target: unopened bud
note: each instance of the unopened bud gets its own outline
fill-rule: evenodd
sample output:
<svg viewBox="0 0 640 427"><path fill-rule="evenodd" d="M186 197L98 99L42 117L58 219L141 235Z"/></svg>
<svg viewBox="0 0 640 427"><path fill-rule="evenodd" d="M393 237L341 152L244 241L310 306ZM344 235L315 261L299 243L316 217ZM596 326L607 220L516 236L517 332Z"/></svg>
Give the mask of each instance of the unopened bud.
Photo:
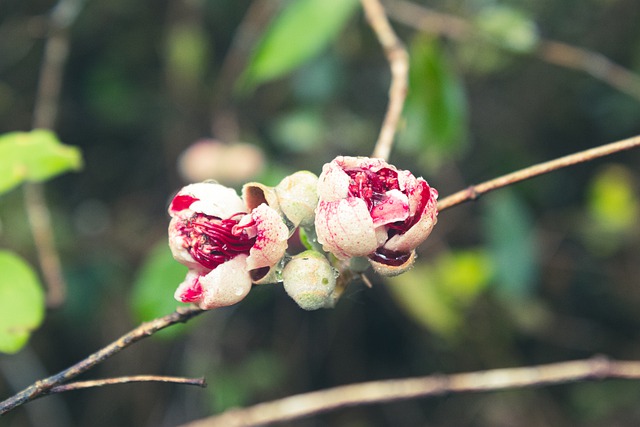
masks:
<svg viewBox="0 0 640 427"><path fill-rule="evenodd" d="M284 178L275 188L281 210L288 219L296 226L309 226L313 224L315 216L315 209L318 202L317 189L318 177L314 174L308 171L300 171Z"/></svg>
<svg viewBox="0 0 640 427"><path fill-rule="evenodd" d="M333 295L336 285L336 272L331 266L326 257L317 251L308 250L293 257L287 264L282 273L283 284L286 292L299 306L305 310L316 310L320 308L328 308L333 307L335 300Z"/></svg>

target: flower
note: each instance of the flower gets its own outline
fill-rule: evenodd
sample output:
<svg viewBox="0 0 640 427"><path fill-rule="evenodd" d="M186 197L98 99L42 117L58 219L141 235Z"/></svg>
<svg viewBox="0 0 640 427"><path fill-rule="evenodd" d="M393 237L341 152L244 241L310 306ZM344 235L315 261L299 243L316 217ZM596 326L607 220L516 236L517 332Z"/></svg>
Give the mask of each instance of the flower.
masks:
<svg viewBox="0 0 640 427"><path fill-rule="evenodd" d="M382 274L391 275L399 274L411 266L415 257L414 249L429 236L437 220L437 191L422 178L416 178L409 171L399 170L380 159L340 156L324 166L318 185L319 202L316 212L315 224L318 240L326 251L333 253L338 259L348 259L354 257L368 257L375 269Z"/></svg>
<svg viewBox="0 0 640 427"><path fill-rule="evenodd" d="M263 203L248 213L244 203L234 190L212 182L204 182L186 186L174 197L169 207L169 213L172 217L169 227L169 245L175 259L189 268L187 275L176 291L175 298L182 302L193 302L203 309L210 309L235 304L244 298L249 292L252 282L261 279L283 257L287 247L288 230L277 212Z"/></svg>

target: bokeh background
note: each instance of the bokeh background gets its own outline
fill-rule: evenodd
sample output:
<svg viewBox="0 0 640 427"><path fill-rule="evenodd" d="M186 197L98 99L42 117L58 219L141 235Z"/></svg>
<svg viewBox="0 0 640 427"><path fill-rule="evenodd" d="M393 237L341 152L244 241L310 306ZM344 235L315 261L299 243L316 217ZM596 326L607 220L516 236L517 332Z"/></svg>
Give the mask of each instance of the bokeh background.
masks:
<svg viewBox="0 0 640 427"><path fill-rule="evenodd" d="M81 148L85 164L82 172L67 174L45 184L68 290L65 304L50 312L20 354L0 356L0 395L7 397L38 379L66 368L142 322L175 310L172 292L186 271L171 259L165 244L168 200L183 184L210 177L237 188L252 179L273 185L290 172L305 169L318 173L335 155L370 155L386 108L389 80L388 64L357 3L340 15L299 13L287 22L272 20L297 2L206 0L89 0L63 3L77 14L66 32L70 49L63 77L55 130L63 142ZM420 249L417 268L391 281L369 274L373 289L355 281L335 309L306 312L298 308L278 284L256 287L240 305L211 312L138 343L86 374L82 379L141 374L206 376L209 388L151 384L113 386L41 398L2 418L3 426L172 426L224 410L297 393L360 381L530 365L604 355L640 360L640 270L639 177L640 153L631 151L539 177L443 212L432 236ZM640 99L637 76L617 88L593 52L640 74L640 2L633 0L498 1L484 0L438 0L409 4L390 0L387 5L395 28L410 50L412 63L410 95L391 162L424 177L444 195L516 169L640 133ZM640 421L640 382L607 381L484 394L456 395L347 409L289 423L296 426L636 426ZM0 5L0 133L31 129L49 17L57 2L46 0L1 0ZM0 197L0 244L38 265L20 188ZM291 70L270 76L259 67L286 61L286 52L307 49L323 30L327 39L308 60ZM583 49L577 69L553 63L539 48L551 40ZM256 49L273 30L275 21L297 33L286 49ZM425 32L411 18L436 15L442 25ZM474 30L463 36L454 32L456 21Z"/></svg>

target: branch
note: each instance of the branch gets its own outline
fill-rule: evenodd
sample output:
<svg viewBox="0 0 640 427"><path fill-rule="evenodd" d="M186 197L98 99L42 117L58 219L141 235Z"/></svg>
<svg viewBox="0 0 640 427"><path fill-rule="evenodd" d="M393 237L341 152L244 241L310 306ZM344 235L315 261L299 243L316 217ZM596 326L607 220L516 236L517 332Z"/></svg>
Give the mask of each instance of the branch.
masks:
<svg viewBox="0 0 640 427"><path fill-rule="evenodd" d="M361 0L367 18L385 52L391 71L391 82L389 92L389 101L386 114L372 156L388 160L406 97L408 84L409 58L406 50L390 25L384 10L382 6L378 0Z"/></svg>
<svg viewBox="0 0 640 427"><path fill-rule="evenodd" d="M39 396L89 388L100 387L108 385L124 384L142 382L157 382L178 384L193 385L205 388L207 386L205 378L190 378L150 375L139 375L135 376L130 376L97 380L81 381L53 387L45 394Z"/></svg>
<svg viewBox="0 0 640 427"><path fill-rule="evenodd" d="M604 55L557 41L546 39L540 39L537 47L532 54L542 60L552 64L584 72L628 95L640 101L640 76L608 59ZM394 19L407 25L424 32L445 36L455 40L480 39L490 42L472 23L454 15L438 12L429 9L407 1L399 0L389 5L389 15Z"/></svg>
<svg viewBox="0 0 640 427"><path fill-rule="evenodd" d="M22 391L0 403L0 416L44 394L50 393L53 388L83 373L136 342L172 325L179 323L183 323L204 312L198 308L193 306L178 309L173 313L142 324L105 347L72 366L48 378L38 381Z"/></svg>
<svg viewBox="0 0 640 427"><path fill-rule="evenodd" d="M597 380L609 378L628 379L640 379L640 361L616 361L601 357L595 357L591 359L557 363L529 367L500 369L448 375L436 375L396 380L373 381L337 387L324 390L296 395L242 409L228 411L222 414L183 425L183 427L232 427L260 425L290 420L351 406L398 401L420 397L435 396L451 393L495 391L499 390L569 383L584 380Z"/></svg>
<svg viewBox="0 0 640 427"><path fill-rule="evenodd" d="M68 32L70 27L81 10L85 0L60 0L53 9L48 20L49 28L49 33L46 40L34 108L32 128L40 128L53 129L56 121L64 67L68 59L70 41ZM36 183L27 183L24 187L24 202L40 265L47 287L47 305L52 308L61 305L65 298L66 286L59 257L56 248L50 213L46 201L42 184Z"/></svg>
<svg viewBox="0 0 640 427"><path fill-rule="evenodd" d="M640 135L631 138L604 145L549 161L528 167L476 185L471 186L466 189L457 192L439 201L438 206L438 211L444 210L464 202L477 199L482 195L491 191L528 179L560 169L565 167L589 161L618 152L631 149L640 146Z"/></svg>

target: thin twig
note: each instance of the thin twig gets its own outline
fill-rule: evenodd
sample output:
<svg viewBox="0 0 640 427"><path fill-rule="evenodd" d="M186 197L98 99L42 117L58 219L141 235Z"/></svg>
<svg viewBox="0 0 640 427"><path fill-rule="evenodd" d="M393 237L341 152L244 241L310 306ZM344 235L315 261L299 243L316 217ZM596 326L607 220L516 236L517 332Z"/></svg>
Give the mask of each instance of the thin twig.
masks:
<svg viewBox="0 0 640 427"><path fill-rule="evenodd" d="M557 41L547 40L542 40L535 54L540 58L553 64L582 71L587 73L593 77L606 83L614 87L620 91L640 100L640 76L625 68L615 63L603 55L598 53Z"/></svg>
<svg viewBox="0 0 640 427"><path fill-rule="evenodd" d="M23 187L24 203L41 270L43 275L47 290L46 299L46 305L51 308L59 307L64 301L66 297L66 285L59 256L56 248L50 212L45 197L43 185L39 183L26 183Z"/></svg>
<svg viewBox="0 0 640 427"><path fill-rule="evenodd" d="M199 386L205 388L207 385L204 377L196 378L190 378L152 375L138 375L134 376L129 376L96 380L82 381L52 387L46 394L60 393L65 392L90 388L100 387L108 385L124 384L142 382L155 382L168 383Z"/></svg>
<svg viewBox="0 0 640 427"><path fill-rule="evenodd" d="M204 312L196 307L180 308L173 313L142 324L105 347L72 366L46 379L40 380L8 399L0 403L0 415L4 414L19 406L24 404L42 395L50 392L52 388L61 384L83 373L114 355L130 345L167 327L179 323L183 323Z"/></svg>
<svg viewBox="0 0 640 427"><path fill-rule="evenodd" d="M374 381L342 386L319 391L296 395L242 409L228 411L220 415L185 424L183 427L232 427L260 425L296 419L345 407L404 400L421 397L436 396L450 393L481 392L569 383L584 380L597 380L609 378L632 379L640 379L640 361L613 361L603 357L595 357L591 359L527 367L499 369L448 375L436 375L396 380Z"/></svg>
<svg viewBox="0 0 640 427"><path fill-rule="evenodd" d="M640 146L640 135L634 137L604 145L569 155L553 160L537 164L467 188L457 192L439 201L438 206L438 211L442 211L446 209L467 201L478 199L481 195L497 189L569 166L590 161L595 159Z"/></svg>
<svg viewBox="0 0 640 427"><path fill-rule="evenodd" d="M48 20L49 28L48 36L46 41L34 109L32 127L50 129L54 128L57 115L64 68L69 54L69 30L82 8L85 0L60 0L53 9ZM52 308L61 305L65 298L66 286L58 253L56 248L50 213L46 201L42 184L36 183L27 183L24 187L24 203L43 275L47 286L47 305Z"/></svg>
<svg viewBox="0 0 640 427"><path fill-rule="evenodd" d="M391 82L389 92L389 101L385 117L372 156L388 160L394 140L395 135L404 105L408 84L409 60L408 54L403 44L399 39L389 23L384 9L378 0L361 0L368 21L383 48L391 69Z"/></svg>
<svg viewBox="0 0 640 427"><path fill-rule="evenodd" d="M530 53L542 60L552 64L584 72L624 93L640 100L640 76L608 59L604 55L557 41L546 39L540 39L537 48ZM444 36L457 40L479 39L491 42L489 38L485 37L472 23L464 19L453 15L435 11L408 1L398 0L389 4L388 13L391 18L421 31Z"/></svg>

